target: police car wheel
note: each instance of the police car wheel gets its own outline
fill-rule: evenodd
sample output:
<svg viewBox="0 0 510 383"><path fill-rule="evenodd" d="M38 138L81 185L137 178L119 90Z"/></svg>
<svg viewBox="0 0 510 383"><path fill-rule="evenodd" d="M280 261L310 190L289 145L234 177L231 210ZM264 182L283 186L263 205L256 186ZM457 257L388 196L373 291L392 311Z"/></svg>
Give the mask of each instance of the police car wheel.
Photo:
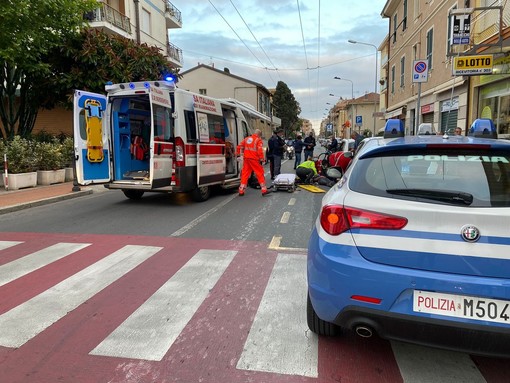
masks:
<svg viewBox="0 0 510 383"><path fill-rule="evenodd" d="M312 305L309 295L308 294L307 301L307 323L310 330L315 333L319 335L326 336L335 336L340 334L340 327L332 323L323 320L318 317Z"/></svg>
<svg viewBox="0 0 510 383"><path fill-rule="evenodd" d="M210 187L206 186L202 186L204 187L198 187L195 189L191 191L191 195L192 199L196 202L201 202L205 201L210 197L210 193L211 193Z"/></svg>
<svg viewBox="0 0 510 383"><path fill-rule="evenodd" d="M141 199L144 193L144 191L137 190L133 190L125 189L126 190L122 190L125 196L130 199L137 200Z"/></svg>

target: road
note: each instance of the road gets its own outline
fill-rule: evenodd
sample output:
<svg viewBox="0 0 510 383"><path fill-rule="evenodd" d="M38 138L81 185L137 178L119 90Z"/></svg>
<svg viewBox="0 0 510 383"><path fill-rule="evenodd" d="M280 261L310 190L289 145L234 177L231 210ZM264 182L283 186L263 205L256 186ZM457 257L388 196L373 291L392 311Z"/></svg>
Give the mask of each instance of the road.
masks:
<svg viewBox="0 0 510 383"><path fill-rule="evenodd" d="M80 198L3 215L0 226L0 382L371 382L507 382L510 372L507 361L480 357L372 338L364 340L348 332L337 338L320 338L308 331L306 324L306 243L323 194L301 190L293 193L279 192L262 198L259 190L249 189L244 198L233 194L217 194L204 203L192 203L187 196L149 195L138 201L127 200L121 192L105 191ZM292 164L286 162L283 171L291 171Z"/></svg>

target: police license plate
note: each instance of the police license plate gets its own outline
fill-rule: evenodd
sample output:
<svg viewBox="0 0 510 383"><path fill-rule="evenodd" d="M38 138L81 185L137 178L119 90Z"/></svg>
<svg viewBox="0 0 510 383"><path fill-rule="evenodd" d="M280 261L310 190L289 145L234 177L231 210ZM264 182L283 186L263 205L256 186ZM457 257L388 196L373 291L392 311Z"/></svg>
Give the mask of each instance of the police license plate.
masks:
<svg viewBox="0 0 510 383"><path fill-rule="evenodd" d="M428 313L445 316L478 320L510 324L510 301L506 301L494 299L477 297L429 292L424 291L414 290L413 299L413 311L424 313Z"/></svg>

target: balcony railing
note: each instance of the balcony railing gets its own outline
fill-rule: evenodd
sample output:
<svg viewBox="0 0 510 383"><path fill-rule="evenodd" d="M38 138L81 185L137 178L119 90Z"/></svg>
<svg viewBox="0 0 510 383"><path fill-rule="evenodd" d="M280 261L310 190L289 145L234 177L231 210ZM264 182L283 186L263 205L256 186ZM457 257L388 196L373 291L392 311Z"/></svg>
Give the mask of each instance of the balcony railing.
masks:
<svg viewBox="0 0 510 383"><path fill-rule="evenodd" d="M181 49L174 45L170 43L168 43L167 48L167 53L169 57L182 66L183 60L182 49Z"/></svg>
<svg viewBox="0 0 510 383"><path fill-rule="evenodd" d="M122 14L117 10L106 4L103 4L100 8L94 9L96 10L90 12L85 15L85 19L91 22L106 22L111 24L130 34L131 32L131 25L129 17Z"/></svg>
<svg viewBox="0 0 510 383"><path fill-rule="evenodd" d="M165 3L165 13L167 13L171 16L181 25L182 25L182 16L180 11L168 0L166 0Z"/></svg>

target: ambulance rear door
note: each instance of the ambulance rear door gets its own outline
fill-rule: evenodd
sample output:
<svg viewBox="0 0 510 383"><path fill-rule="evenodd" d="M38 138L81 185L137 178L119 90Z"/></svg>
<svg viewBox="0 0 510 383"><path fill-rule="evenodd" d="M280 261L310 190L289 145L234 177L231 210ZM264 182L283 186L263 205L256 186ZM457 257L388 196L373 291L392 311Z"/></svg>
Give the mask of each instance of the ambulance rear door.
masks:
<svg viewBox="0 0 510 383"><path fill-rule="evenodd" d="M151 103L152 123L150 143L150 181L153 188L165 187L171 185L174 146L173 142L174 134L174 125L172 117L172 108L169 90L164 88L152 87L149 90Z"/></svg>
<svg viewBox="0 0 510 383"><path fill-rule="evenodd" d="M75 90L74 97L73 129L74 133L74 146L77 182L81 185L108 183L111 179L110 138L110 131L108 126L107 109L107 100L106 96L79 90Z"/></svg>
<svg viewBox="0 0 510 383"><path fill-rule="evenodd" d="M196 121L198 129L197 158L197 182L198 186L222 183L225 179L226 166L225 153L225 121L223 117L220 101L198 95L193 95Z"/></svg>

